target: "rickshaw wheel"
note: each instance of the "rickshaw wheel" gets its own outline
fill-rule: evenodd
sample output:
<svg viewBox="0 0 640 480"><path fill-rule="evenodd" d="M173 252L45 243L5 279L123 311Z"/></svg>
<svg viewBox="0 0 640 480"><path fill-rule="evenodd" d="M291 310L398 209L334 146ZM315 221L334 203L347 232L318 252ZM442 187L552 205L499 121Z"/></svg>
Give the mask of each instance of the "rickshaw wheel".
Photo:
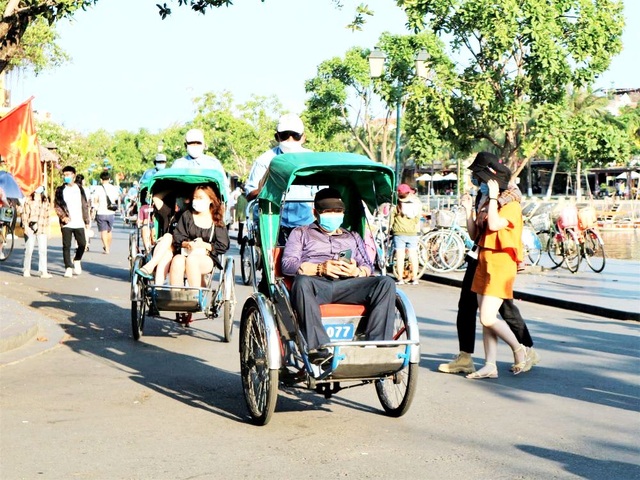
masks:
<svg viewBox="0 0 640 480"><path fill-rule="evenodd" d="M245 399L253 424L266 426L275 410L278 392L278 369L269 369L269 352L265 325L258 307L254 304L245 309L241 323L240 340L241 375Z"/></svg>
<svg viewBox="0 0 640 480"><path fill-rule="evenodd" d="M377 395L386 414L392 417L399 417L405 414L409 408L416 390L418 374L418 364L410 363L407 366L392 376L380 380L376 380L375 385ZM394 330L394 340L404 340L408 339L408 324L406 311L402 302L397 296L396 298L396 306Z"/></svg>
<svg viewBox="0 0 640 480"><path fill-rule="evenodd" d="M241 273L243 284L247 286L251 284L252 280L252 275L251 254L250 250L252 247L248 245L248 239L245 237L242 242L240 249L240 257Z"/></svg>
<svg viewBox="0 0 640 480"><path fill-rule="evenodd" d="M232 288L232 298L224 301L223 306L223 313L224 335L224 341L228 343L231 341L233 332L233 317L235 301L235 289Z"/></svg>
<svg viewBox="0 0 640 480"><path fill-rule="evenodd" d="M132 331L134 340L139 340L143 333L146 310L145 291L146 286L144 278L141 277L134 271L142 265L142 260L139 256L135 261L132 269L131 284L131 313Z"/></svg>
<svg viewBox="0 0 640 480"><path fill-rule="evenodd" d="M17 219L15 212L16 211L11 199L9 209L12 216L8 222L0 222L0 242L2 242L2 249L3 255L0 261L4 261L8 259L13 251L15 242L15 227Z"/></svg>

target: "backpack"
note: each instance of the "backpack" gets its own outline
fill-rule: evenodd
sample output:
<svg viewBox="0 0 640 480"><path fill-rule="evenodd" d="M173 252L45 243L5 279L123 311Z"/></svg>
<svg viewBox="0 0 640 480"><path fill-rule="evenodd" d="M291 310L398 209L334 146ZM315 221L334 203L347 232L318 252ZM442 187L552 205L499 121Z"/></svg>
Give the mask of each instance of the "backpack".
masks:
<svg viewBox="0 0 640 480"><path fill-rule="evenodd" d="M422 209L420 203L413 200L410 200L406 202L398 202L399 208L400 213L407 218L412 219L420 215Z"/></svg>

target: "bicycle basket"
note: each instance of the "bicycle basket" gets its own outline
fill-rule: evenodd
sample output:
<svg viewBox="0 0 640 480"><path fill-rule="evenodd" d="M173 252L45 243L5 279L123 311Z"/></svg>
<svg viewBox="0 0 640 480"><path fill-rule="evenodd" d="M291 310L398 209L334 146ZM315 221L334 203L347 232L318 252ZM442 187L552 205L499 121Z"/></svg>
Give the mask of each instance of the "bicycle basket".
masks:
<svg viewBox="0 0 640 480"><path fill-rule="evenodd" d="M436 227L448 228L453 225L455 219L455 215L452 211L448 210L438 210L436 214Z"/></svg>
<svg viewBox="0 0 640 480"><path fill-rule="evenodd" d="M549 214L545 213L546 214L541 214L535 215L530 218L530 222L533 229L536 232L550 231L551 227L551 220Z"/></svg>
<svg viewBox="0 0 640 480"><path fill-rule="evenodd" d="M578 211L578 222L579 228L583 230L589 228L596 226L597 222L597 217L596 213L595 208L589 206L583 208Z"/></svg>
<svg viewBox="0 0 640 480"><path fill-rule="evenodd" d="M574 204L563 208L560 213L558 221L558 226L562 229L569 228L573 228L578 226L578 214L577 209Z"/></svg>

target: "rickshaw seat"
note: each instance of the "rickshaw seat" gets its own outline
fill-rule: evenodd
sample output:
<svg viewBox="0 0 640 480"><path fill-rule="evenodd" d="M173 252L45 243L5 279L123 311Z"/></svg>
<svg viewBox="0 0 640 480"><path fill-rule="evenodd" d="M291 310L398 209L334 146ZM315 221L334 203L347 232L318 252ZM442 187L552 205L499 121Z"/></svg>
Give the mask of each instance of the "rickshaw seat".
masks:
<svg viewBox="0 0 640 480"><path fill-rule="evenodd" d="M320 306L320 309L322 318L349 317L361 317L365 315L366 309L366 305L342 304L325 304ZM281 261L284 249L282 246L273 247L274 273L276 278L282 278L286 287L290 292L293 282L293 277L283 275L281 268Z"/></svg>

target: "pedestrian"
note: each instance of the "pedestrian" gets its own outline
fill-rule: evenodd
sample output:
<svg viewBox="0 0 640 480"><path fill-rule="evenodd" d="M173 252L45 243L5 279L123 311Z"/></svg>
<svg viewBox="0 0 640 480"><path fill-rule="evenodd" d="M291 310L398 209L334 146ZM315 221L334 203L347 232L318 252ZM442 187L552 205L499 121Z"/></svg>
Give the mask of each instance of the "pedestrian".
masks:
<svg viewBox="0 0 640 480"><path fill-rule="evenodd" d="M420 284L417 277L418 267L418 234L420 230L420 223L422 211L422 205L415 192L408 184L403 183L398 186L398 205L392 210L390 222L394 245L395 255L395 270L394 274L398 284L405 284L405 253L408 253L409 267L409 276L406 281L410 284L415 285Z"/></svg>
<svg viewBox="0 0 640 480"><path fill-rule="evenodd" d="M89 189L86 185L85 178L83 174L76 174L76 183L84 190L86 198L89 200L90 222L89 226L85 232L86 242L85 252L90 250L90 240L93 235L91 228L91 223L95 217L95 210L93 206L93 202L91 193Z"/></svg>
<svg viewBox="0 0 640 480"><path fill-rule="evenodd" d="M439 365L438 370L444 373L471 373L476 372L472 357L475 349L476 320L478 308L478 301L477 296L471 289L477 266L477 246L466 256L467 267L463 279L459 298L456 324L459 346L459 353L453 361ZM533 347L533 341L526 325L518 309L512 299L504 299L499 309L499 313L516 337L518 342L529 348L529 368L539 362L539 356ZM472 178L478 191L476 198L476 209L472 205L472 197L466 193L461 199L466 212L468 232L475 228L475 214L480 204L484 205L488 200L488 185L484 182L480 182ZM520 202L521 192L515 184L509 184L508 189L500 193L498 197L498 203L502 207L511 202ZM473 171L482 170L492 162L499 163L499 158L488 152L479 152L469 169Z"/></svg>
<svg viewBox="0 0 640 480"><path fill-rule="evenodd" d="M90 223L88 201L83 189L75 182L76 172L74 166L65 166L62 170L64 184L56 188L54 199L54 208L59 218L62 235L62 247L65 270L64 277L68 278L82 273L81 260L85 251L86 243L85 232ZM72 237L77 241L77 248L72 261L71 257Z"/></svg>
<svg viewBox="0 0 640 480"><path fill-rule="evenodd" d="M110 183L111 176L107 170L100 173L101 185L94 190L94 201L97 206L96 222L98 230L100 234L103 245L103 250L104 254L109 254L112 242L112 234L115 218L115 214L118 209L119 195L118 189Z"/></svg>
<svg viewBox="0 0 640 480"><path fill-rule="evenodd" d="M496 362L498 337L506 342L512 350L514 359L512 370L515 376L527 370L527 348L519 342L504 320L498 319L497 314L504 299L513 299L513 285L517 272L517 263L522 260L523 251L521 238L522 232L522 216L520 204L516 202L510 202L500 208L498 201L499 194L508 189L511 172L506 166L496 162L491 162L483 169L473 171L474 177L488 185L488 199L479 206L475 223L471 225L470 234L479 240L478 264L471 288L477 294L480 320L483 327L483 341L485 352L485 365L479 370L466 376L471 379L498 378Z"/></svg>
<svg viewBox="0 0 640 480"><path fill-rule="evenodd" d="M32 256L36 242L38 246L38 273L41 278L51 278L52 276L48 273L47 260L47 245L50 222L50 205L48 197L46 196L44 186L39 186L26 200L23 206L21 221L24 230L25 248L25 253L23 265L23 277L31 277L31 271Z"/></svg>
<svg viewBox="0 0 640 480"><path fill-rule="evenodd" d="M248 203L246 196L244 193L244 185L240 184L241 193L237 196L236 205L235 219L238 224L237 242L239 246L242 241L243 237L244 227L246 221L247 215L246 211Z"/></svg>
<svg viewBox="0 0 640 480"><path fill-rule="evenodd" d="M4 191L0 186L0 209L5 208L9 206L9 202ZM3 252L3 247L6 239L4 237L0 236L0 260L4 260L5 256ZM2 232L0 232L1 236Z"/></svg>
<svg viewBox="0 0 640 480"><path fill-rule="evenodd" d="M158 153L154 159L154 167L146 170L141 177L139 183L141 185L144 187L153 176L158 172L166 168L167 160L166 155L162 154L163 153Z"/></svg>

